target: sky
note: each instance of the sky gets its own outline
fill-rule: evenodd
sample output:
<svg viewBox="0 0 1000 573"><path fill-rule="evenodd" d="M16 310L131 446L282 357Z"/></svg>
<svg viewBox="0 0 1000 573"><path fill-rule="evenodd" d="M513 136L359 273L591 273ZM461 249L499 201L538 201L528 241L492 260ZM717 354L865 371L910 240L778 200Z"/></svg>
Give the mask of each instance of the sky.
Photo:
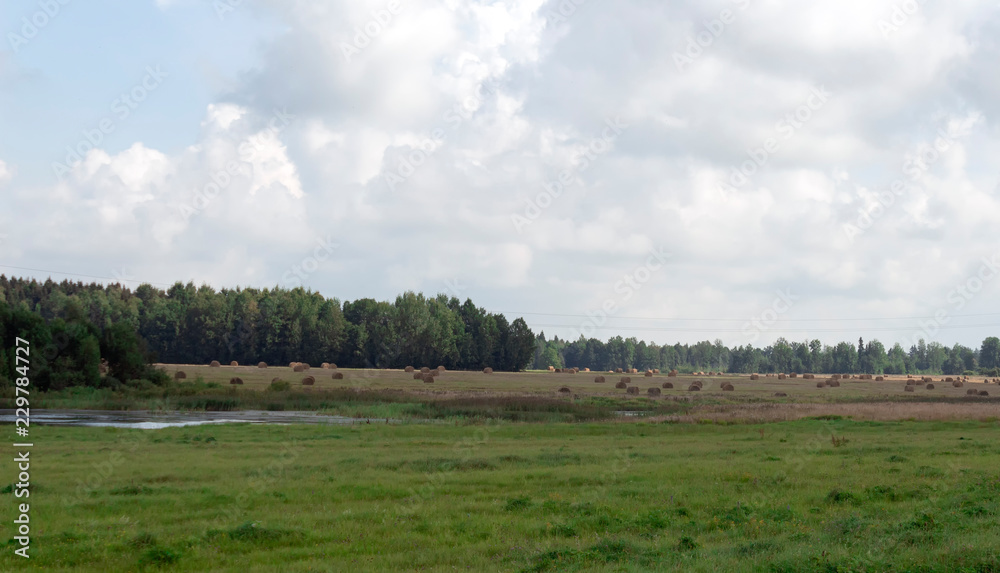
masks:
<svg viewBox="0 0 1000 573"><path fill-rule="evenodd" d="M408 290L460 297L561 338L631 336L662 344L720 339L730 346L788 340L926 342L979 346L984 337L1000 334L1000 163L1000 72L1000 4L985 1L573 0L550 1L366 0L9 0L0 6L0 273L15 276L167 286L179 280L220 287L303 287L343 301L369 297L387 301Z"/></svg>

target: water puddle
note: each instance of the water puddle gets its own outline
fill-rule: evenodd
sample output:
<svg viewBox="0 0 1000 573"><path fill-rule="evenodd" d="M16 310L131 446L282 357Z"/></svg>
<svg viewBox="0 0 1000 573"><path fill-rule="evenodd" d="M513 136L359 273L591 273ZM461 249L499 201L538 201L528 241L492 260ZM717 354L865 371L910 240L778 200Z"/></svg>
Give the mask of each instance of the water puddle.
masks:
<svg viewBox="0 0 1000 573"><path fill-rule="evenodd" d="M107 411L85 410L31 410L30 422L34 425L71 426L88 427L112 427L134 429L157 429L215 424L243 423L258 424L342 424L387 423L385 419L366 419L324 415L313 412L294 411L286 412L253 411L207 412ZM0 410L0 424L13 424L15 419L15 410ZM387 420L391 423L398 423L398 420Z"/></svg>

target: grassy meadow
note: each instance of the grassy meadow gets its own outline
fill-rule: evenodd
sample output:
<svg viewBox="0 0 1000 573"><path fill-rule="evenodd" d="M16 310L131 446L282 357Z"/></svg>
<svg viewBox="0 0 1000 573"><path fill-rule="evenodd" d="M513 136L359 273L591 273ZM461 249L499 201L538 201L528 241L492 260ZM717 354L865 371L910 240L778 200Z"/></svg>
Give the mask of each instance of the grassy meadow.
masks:
<svg viewBox="0 0 1000 573"><path fill-rule="evenodd" d="M997 420L953 422L871 422L831 418L756 425L652 423L503 424L365 424L341 427L229 425L148 431L40 426L32 429L32 559L23 561L9 550L0 554L0 570L62 572L154 571L287 572L366 571L1000 571L1000 476ZM0 496L13 509L15 500L8 487Z"/></svg>

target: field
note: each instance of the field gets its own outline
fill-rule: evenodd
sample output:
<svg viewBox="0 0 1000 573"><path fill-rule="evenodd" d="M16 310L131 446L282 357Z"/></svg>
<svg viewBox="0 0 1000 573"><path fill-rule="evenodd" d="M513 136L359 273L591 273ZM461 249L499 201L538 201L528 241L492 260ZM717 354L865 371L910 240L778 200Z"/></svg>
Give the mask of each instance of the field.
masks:
<svg viewBox="0 0 1000 573"><path fill-rule="evenodd" d="M32 558L28 562L5 551L0 558L2 571L92 572L157 570L241 572L370 571L1000 571L1000 518L997 422L868 422L828 419L753 425L647 423L555 424L288 426L221 426L148 431L45 427L33 429ZM7 488L1 496L13 508L15 500Z"/></svg>

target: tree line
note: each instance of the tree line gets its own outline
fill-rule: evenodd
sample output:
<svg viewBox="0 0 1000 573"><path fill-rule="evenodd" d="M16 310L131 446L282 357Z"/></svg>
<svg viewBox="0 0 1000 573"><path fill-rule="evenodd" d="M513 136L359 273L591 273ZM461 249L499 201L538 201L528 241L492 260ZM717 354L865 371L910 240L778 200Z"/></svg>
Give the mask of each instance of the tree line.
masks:
<svg viewBox="0 0 1000 573"><path fill-rule="evenodd" d="M736 373L783 373L799 372L869 374L954 374L977 373L1000 377L1000 338L988 337L977 350L957 344L951 347L921 340L907 350L897 343L888 349L879 341L842 342L833 346L825 345L818 340L791 343L782 337L770 346L759 348L750 345L727 348L721 340L699 342L695 344L658 345L633 338L613 337L606 342L582 337L572 342L554 337L548 341L542 331L536 338L533 369L576 367L605 371L618 368L655 369L666 371L676 369L682 372L717 371Z"/></svg>
<svg viewBox="0 0 1000 573"><path fill-rule="evenodd" d="M222 289L178 283L164 290L145 283L133 290L118 284L39 281L0 276L0 301L9 317L17 316L20 325L29 313L38 317L31 328L50 330L49 335L72 339L65 352L73 355L74 365L93 369L111 346L100 341L129 331L150 360L168 363L205 364L213 360L224 362L286 364L293 361L314 363L331 362L349 368L401 368L407 365L469 369L521 370L531 365L535 336L522 318L510 321L502 314L490 313L472 303L441 295L431 298L408 291L391 302L364 299L343 302L305 289ZM80 377L68 376L76 385ZM47 339L38 331L38 340Z"/></svg>

